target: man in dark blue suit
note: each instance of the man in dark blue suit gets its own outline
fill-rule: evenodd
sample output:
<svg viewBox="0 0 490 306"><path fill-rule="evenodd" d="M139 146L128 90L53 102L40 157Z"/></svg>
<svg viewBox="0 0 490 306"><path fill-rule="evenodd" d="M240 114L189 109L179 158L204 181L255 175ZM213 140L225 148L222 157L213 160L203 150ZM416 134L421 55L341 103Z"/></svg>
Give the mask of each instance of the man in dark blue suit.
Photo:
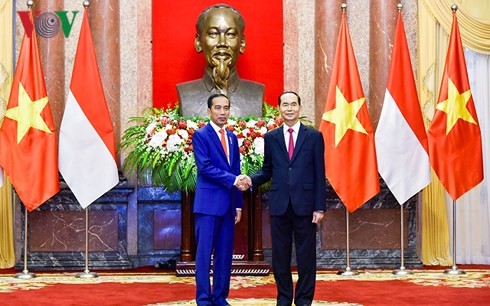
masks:
<svg viewBox="0 0 490 306"><path fill-rule="evenodd" d="M296 250L298 277L294 298L295 305L311 305L314 295L316 276L316 226L323 219L326 206L326 182L324 164L324 145L323 138L320 132L304 125L299 120L301 98L295 92L285 92L279 98L279 110L284 120L283 126L276 128L265 135L264 161L262 169L251 178L253 186L258 186L270 180L269 207L271 227L273 271L278 290L277 305L291 305L293 301L293 285L291 271L291 259L293 236Z"/></svg>
<svg viewBox="0 0 490 306"><path fill-rule="evenodd" d="M233 249L234 227L241 219L242 199L241 192L236 187L243 183L243 178L240 174L240 160L237 137L231 132L224 129L230 113L230 103L228 97L222 94L213 94L208 99L208 112L211 122L194 133L192 140L195 160L197 167L197 180L194 203L195 225L195 233L197 245L196 256L196 301L198 305L228 305L226 300L228 296L230 283ZM213 284L211 289L209 274L213 254Z"/></svg>

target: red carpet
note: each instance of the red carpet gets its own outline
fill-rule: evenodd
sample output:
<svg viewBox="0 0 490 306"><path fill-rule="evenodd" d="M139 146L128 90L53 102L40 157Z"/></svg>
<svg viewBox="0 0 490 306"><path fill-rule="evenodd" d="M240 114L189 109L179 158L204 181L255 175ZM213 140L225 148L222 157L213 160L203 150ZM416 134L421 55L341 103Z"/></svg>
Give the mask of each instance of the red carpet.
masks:
<svg viewBox="0 0 490 306"><path fill-rule="evenodd" d="M73 276L77 273L38 273L36 278L29 280L16 279L10 270L0 270L0 305L185 305L195 305L194 298L195 285L193 277L176 277L173 273L153 271L121 272L99 272L99 277L92 279L80 279ZM391 274L391 270L363 270L357 277L347 277L337 276L334 271L326 271L318 272L314 305L490 305L490 269L468 269L466 276L446 276L440 270L418 270L412 277L396 277ZM276 291L273 277L232 277L232 286L228 302L233 305L275 305L275 297Z"/></svg>

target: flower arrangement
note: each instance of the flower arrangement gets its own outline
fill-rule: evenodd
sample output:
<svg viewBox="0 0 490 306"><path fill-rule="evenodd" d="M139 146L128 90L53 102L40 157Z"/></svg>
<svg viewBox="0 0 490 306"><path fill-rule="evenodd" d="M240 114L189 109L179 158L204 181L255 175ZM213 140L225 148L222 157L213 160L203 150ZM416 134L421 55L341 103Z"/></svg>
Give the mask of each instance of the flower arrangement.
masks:
<svg viewBox="0 0 490 306"><path fill-rule="evenodd" d="M141 117L133 117L129 120L137 124L124 131L120 148L128 152L124 164L124 170L139 174L151 172L151 180L154 185L162 185L169 192L174 192L179 190L188 191L194 190L196 182L197 170L194 158L192 143L192 137L195 131L208 123L209 119L197 117L191 118L185 118L179 115L178 107L166 110L151 108ZM241 163L241 172L248 175L255 173L262 167L264 151L264 136L266 132L279 126L283 121L276 109L264 103L263 118L258 118L253 116L238 118L229 118L226 128L234 133L238 139Z"/></svg>

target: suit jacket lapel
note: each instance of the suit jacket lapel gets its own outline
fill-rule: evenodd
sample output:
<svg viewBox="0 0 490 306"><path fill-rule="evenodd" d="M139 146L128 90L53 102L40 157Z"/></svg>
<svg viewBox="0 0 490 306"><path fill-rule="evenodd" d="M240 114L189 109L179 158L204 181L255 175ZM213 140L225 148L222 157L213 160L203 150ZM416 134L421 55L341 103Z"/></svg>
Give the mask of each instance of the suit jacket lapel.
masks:
<svg viewBox="0 0 490 306"><path fill-rule="evenodd" d="M216 150L221 153L220 154L227 162L228 164L228 161L223 149L221 142L216 132L211 125L212 124L207 124L206 127L208 135L212 142L216 147Z"/></svg>
<svg viewBox="0 0 490 306"><path fill-rule="evenodd" d="M289 162L289 158L285 142L283 126L276 128L276 130L275 137L277 142L279 143L280 149L283 153L282 154Z"/></svg>
<svg viewBox="0 0 490 306"><path fill-rule="evenodd" d="M235 152L234 153L234 148L232 134L233 134L232 132L225 129L226 133L227 133L228 141L229 157L230 159L229 164L232 165L234 161L233 159Z"/></svg>

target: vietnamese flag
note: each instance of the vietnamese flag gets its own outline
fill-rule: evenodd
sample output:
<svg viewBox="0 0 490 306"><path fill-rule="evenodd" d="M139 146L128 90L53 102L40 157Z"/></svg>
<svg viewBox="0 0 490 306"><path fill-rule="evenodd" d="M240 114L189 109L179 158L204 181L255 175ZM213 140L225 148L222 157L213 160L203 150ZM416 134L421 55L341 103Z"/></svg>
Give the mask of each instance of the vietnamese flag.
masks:
<svg viewBox="0 0 490 306"><path fill-rule="evenodd" d="M414 195L430 183L430 167L427 136L423 120L414 79L401 11L399 11L394 44L391 58L391 62L386 91L380 118L375 135L376 150L379 172L399 204L403 204Z"/></svg>
<svg viewBox="0 0 490 306"><path fill-rule="evenodd" d="M54 195L59 191L59 179L57 163L56 136L44 80L42 68L37 44L35 30L30 33L25 33L23 38L11 91L3 123L0 129L0 163L24 205L30 211L34 210ZM31 20L33 16L29 12Z"/></svg>
<svg viewBox="0 0 490 306"><path fill-rule="evenodd" d="M325 108L320 126L320 130L323 134L325 145L325 166L326 176L335 191L349 212L353 212L380 191L374 140L374 135L368 112L365 96L363 92L356 61L348 30L345 11L343 11L336 51L334 65Z"/></svg>
<svg viewBox="0 0 490 306"><path fill-rule="evenodd" d="M60 172L82 207L85 208L116 185L119 181L113 127L103 90L95 53L86 10L85 10L80 33L69 92L60 128L59 161Z"/></svg>
<svg viewBox="0 0 490 306"><path fill-rule="evenodd" d="M470 87L456 13L453 11L453 20L445 66L434 117L428 131L429 149L431 164L438 177L452 199L456 200L483 180L483 163L481 134L476 111Z"/></svg>

